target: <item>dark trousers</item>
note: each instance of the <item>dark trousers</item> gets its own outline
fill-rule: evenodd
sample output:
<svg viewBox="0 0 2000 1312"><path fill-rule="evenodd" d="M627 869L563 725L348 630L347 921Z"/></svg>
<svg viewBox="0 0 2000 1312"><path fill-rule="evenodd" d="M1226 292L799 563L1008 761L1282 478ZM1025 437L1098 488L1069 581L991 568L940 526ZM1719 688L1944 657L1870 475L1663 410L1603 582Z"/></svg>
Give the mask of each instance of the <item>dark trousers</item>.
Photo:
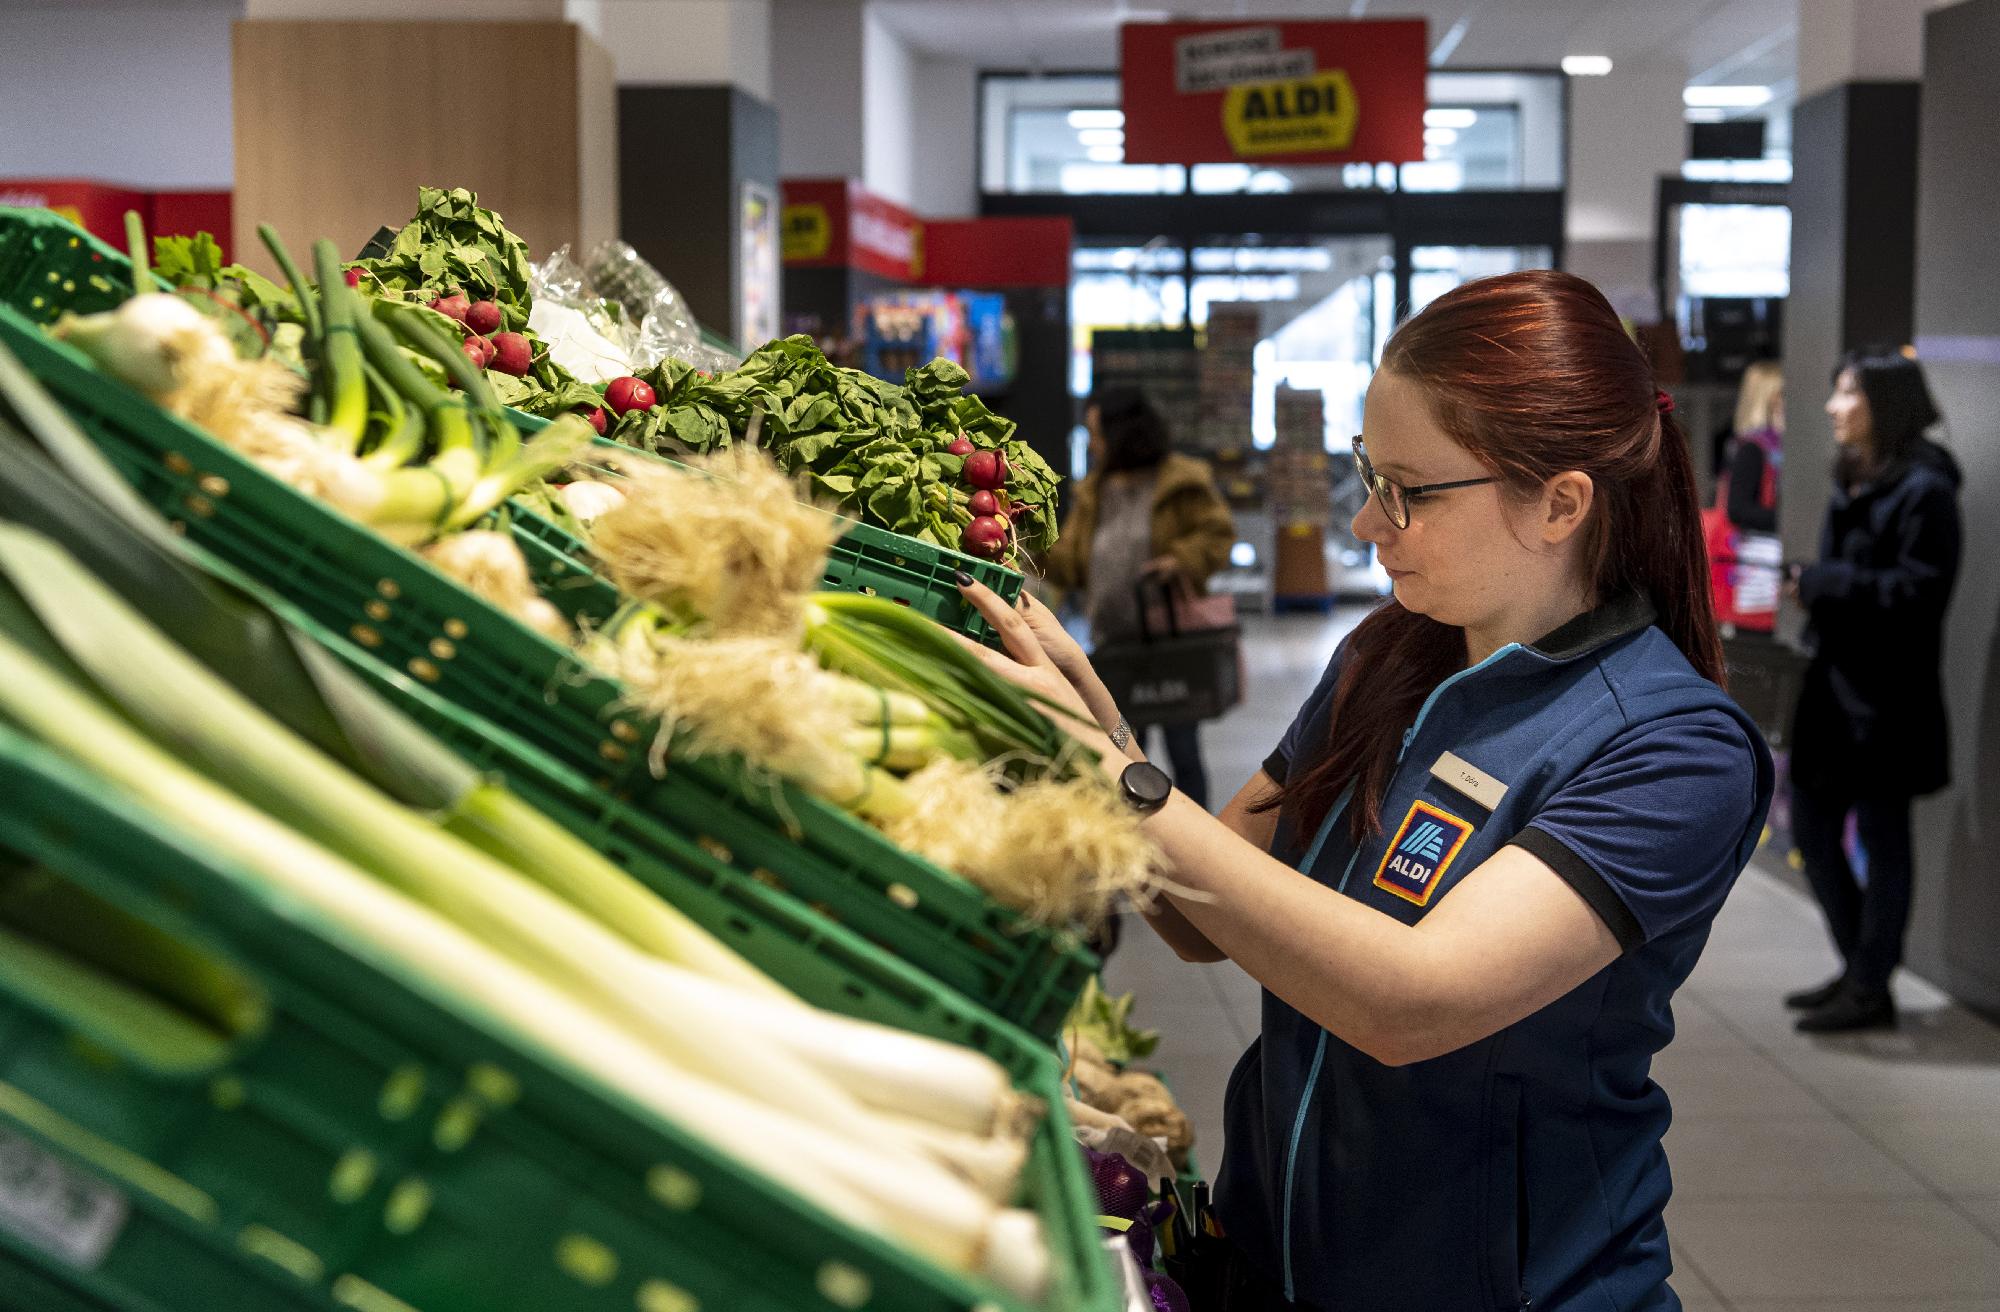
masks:
<svg viewBox="0 0 2000 1312"><path fill-rule="evenodd" d="M1156 730L1164 735L1166 753L1175 787L1206 810L1208 806L1208 786L1199 743L1199 725L1195 723L1147 727L1144 747Z"/></svg>
<svg viewBox="0 0 2000 1312"><path fill-rule="evenodd" d="M1904 936L1910 912L1914 868L1911 823L1911 797L1858 797L1841 789L1807 788L1794 782L1792 794L1792 829L1810 884L1827 920L1831 935L1846 964L1846 977L1854 990L1872 994L1884 992L1902 958ZM1865 889L1857 878L1842 844L1849 812L1855 815L1859 837L1867 858Z"/></svg>

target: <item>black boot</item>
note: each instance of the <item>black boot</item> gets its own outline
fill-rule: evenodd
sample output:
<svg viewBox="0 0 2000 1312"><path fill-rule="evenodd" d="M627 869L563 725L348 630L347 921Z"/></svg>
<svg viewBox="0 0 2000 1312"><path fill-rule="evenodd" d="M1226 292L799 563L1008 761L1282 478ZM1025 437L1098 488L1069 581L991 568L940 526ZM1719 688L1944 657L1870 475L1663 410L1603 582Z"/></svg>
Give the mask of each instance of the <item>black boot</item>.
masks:
<svg viewBox="0 0 2000 1312"><path fill-rule="evenodd" d="M1844 973L1819 986L1789 994L1784 998L1784 1005L1789 1009L1810 1011L1825 1007L1839 995L1846 983L1846 977Z"/></svg>
<svg viewBox="0 0 2000 1312"><path fill-rule="evenodd" d="M1897 1013L1888 990L1866 991L1846 988L1826 1005L1803 1016L1794 1026L1801 1033L1839 1033L1896 1028Z"/></svg>

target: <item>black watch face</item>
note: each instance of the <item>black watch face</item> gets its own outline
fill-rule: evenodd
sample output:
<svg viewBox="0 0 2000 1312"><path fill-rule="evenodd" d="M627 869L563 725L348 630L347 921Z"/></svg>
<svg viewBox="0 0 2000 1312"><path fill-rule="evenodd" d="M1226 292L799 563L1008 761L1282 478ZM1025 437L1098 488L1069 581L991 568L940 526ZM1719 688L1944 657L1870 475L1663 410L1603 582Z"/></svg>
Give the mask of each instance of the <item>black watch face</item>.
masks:
<svg viewBox="0 0 2000 1312"><path fill-rule="evenodd" d="M1162 807L1171 795L1172 785L1167 773L1147 762L1136 762L1125 768L1120 778L1120 784L1128 802L1139 810L1149 813Z"/></svg>

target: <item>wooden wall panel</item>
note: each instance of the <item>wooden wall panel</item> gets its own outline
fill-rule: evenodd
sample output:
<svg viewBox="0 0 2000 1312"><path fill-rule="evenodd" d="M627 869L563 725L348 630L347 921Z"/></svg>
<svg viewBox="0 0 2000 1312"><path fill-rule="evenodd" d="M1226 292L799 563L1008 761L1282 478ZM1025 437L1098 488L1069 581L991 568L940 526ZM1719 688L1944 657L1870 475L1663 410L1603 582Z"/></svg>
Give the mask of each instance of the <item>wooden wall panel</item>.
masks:
<svg viewBox="0 0 2000 1312"><path fill-rule="evenodd" d="M399 226L413 214L420 185L469 186L541 255L559 245L607 235L602 216L616 213L615 134L615 119L604 106L616 93L610 57L571 23L303 22L250 20L233 28L236 249L240 258L271 271L254 229L270 221L301 256L308 240L326 235L351 257L380 226Z"/></svg>

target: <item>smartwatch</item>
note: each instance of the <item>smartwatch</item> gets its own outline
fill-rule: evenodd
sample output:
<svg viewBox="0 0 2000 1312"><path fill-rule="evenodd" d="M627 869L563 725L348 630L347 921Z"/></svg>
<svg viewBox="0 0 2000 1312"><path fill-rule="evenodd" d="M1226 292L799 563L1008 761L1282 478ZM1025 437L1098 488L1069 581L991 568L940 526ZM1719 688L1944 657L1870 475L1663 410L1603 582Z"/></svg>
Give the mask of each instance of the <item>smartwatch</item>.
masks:
<svg viewBox="0 0 2000 1312"><path fill-rule="evenodd" d="M1167 774L1156 766L1148 762L1133 762L1125 767L1118 780L1118 790L1126 803L1143 816L1148 816L1160 810L1171 796L1172 784Z"/></svg>

